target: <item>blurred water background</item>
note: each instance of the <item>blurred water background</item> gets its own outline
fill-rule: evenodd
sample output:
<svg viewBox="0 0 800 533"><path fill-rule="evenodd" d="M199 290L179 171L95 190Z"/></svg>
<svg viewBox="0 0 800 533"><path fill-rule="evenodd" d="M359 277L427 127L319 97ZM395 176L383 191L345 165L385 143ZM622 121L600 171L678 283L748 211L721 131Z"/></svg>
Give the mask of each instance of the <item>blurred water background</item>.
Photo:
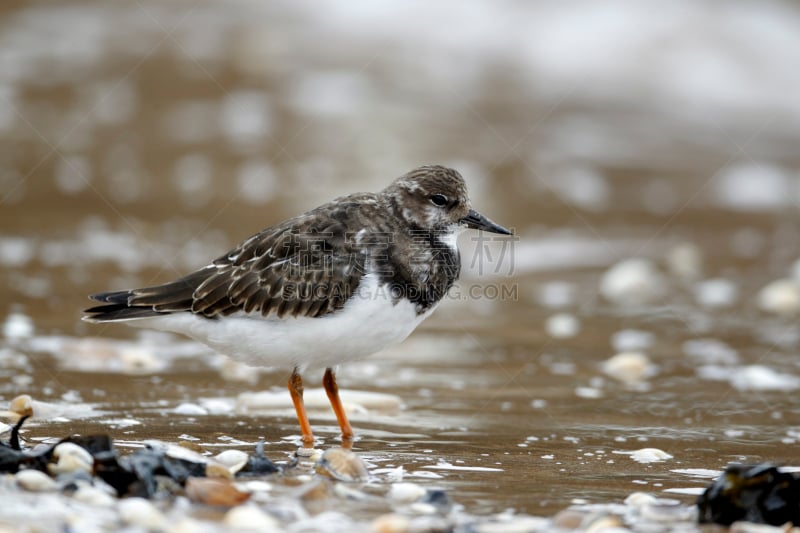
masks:
<svg viewBox="0 0 800 533"><path fill-rule="evenodd" d="M800 229L800 7L790 1L558 2L295 2L140 0L130 2L5 0L0 7L0 310L4 318L0 364L0 401L24 394L62 406L90 404L91 414L46 416L29 430L40 438L122 429L131 443L189 435L218 446L220 424L234 445L266 438L280 451L295 432L290 409L277 416L241 414L242 392L282 387L287 370L240 372L196 346L119 327L91 327L78 321L88 293L165 282L203 265L255 231L344 193L379 189L420 164L446 164L462 171L476 208L518 233L511 243L461 237L465 271L460 288L408 342L374 363L346 366L339 371L343 388L385 392L406 402L401 414L354 417L362 450L379 462L440 474L434 479L471 513L517 512L548 516L571 505L615 503L635 490L670 491L687 507L705 480L690 474L734 461L800 463L793 446L800 435L800 409L793 397L799 387ZM660 448L673 459L643 464L620 454L643 448ZM359 506L343 512L355 521L373 519L377 511ZM499 470L458 471L445 467L458 461ZM335 437L335 421L324 408L313 415L329 425L328 439ZM176 407L187 402L202 409L189 418ZM222 398L215 411L200 399ZM121 419L139 421L134 427L113 425Z"/></svg>

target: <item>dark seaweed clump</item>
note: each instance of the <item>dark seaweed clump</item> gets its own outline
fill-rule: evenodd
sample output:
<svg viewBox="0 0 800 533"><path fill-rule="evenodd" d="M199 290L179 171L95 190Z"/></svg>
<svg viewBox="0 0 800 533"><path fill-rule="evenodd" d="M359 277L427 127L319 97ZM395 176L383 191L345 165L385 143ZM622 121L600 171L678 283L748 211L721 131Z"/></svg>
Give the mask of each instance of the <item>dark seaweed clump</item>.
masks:
<svg viewBox="0 0 800 533"><path fill-rule="evenodd" d="M794 475L788 473L780 472L776 466L771 464L757 465L730 465L722 475L713 482L697 500L700 523L714 523L724 525L729 525L737 521L743 521L778 526L790 523L800 527L800 480Z"/></svg>
<svg viewBox="0 0 800 533"><path fill-rule="evenodd" d="M183 486L190 477L206 477L206 463L169 456L166 448L150 445L124 456L119 456L109 435L73 436L65 438L43 450L34 452L23 449L20 444L19 432L27 417L23 417L12 429L8 444L0 441L0 472L15 473L22 469L37 469L49 475L48 466L52 459L54 449L61 443L70 442L80 446L91 454L94 460L92 473L114 488L119 496L154 497L162 488L169 492L170 487ZM263 453L263 443L259 443L243 469L237 473L237 477L251 477L271 474L280 471Z"/></svg>

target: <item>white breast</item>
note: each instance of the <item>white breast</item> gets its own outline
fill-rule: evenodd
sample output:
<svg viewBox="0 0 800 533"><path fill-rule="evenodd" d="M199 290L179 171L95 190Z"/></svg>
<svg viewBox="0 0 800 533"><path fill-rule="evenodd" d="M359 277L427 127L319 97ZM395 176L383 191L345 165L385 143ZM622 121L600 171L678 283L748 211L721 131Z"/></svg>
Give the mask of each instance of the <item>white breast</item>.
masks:
<svg viewBox="0 0 800 533"><path fill-rule="evenodd" d="M403 341L434 309L418 316L413 303L403 299L394 304L387 286L379 286L377 275L368 274L362 280L357 292L342 309L326 316L315 318L266 318L254 313L248 314L242 313L211 320L186 312L132 321L130 325L180 333L202 342L217 351L247 364L255 366L283 366L287 367L332 366L344 362L362 359L385 348Z"/></svg>

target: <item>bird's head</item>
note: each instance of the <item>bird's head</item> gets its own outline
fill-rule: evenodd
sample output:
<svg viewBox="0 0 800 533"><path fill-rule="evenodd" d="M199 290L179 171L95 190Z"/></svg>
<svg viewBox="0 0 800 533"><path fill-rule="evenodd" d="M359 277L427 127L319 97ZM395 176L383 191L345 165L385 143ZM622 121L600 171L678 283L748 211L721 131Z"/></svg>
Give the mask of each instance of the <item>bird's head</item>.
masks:
<svg viewBox="0 0 800 533"><path fill-rule="evenodd" d="M465 228L479 229L499 234L512 235L511 231L495 223L471 208L471 204L464 179L457 171L443 166L434 165L419 167L395 180L384 192L391 199L391 203L397 214L413 228L429 231L455 233Z"/></svg>

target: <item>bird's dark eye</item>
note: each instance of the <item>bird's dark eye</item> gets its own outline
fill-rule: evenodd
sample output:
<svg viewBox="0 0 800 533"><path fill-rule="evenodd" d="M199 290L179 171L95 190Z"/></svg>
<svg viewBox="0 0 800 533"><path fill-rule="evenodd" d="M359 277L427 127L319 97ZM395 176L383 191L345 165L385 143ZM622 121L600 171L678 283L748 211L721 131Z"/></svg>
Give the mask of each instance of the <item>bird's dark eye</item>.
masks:
<svg viewBox="0 0 800 533"><path fill-rule="evenodd" d="M448 202L448 200L446 196L441 194L435 194L430 197L431 202L437 207L441 207L445 206Z"/></svg>

